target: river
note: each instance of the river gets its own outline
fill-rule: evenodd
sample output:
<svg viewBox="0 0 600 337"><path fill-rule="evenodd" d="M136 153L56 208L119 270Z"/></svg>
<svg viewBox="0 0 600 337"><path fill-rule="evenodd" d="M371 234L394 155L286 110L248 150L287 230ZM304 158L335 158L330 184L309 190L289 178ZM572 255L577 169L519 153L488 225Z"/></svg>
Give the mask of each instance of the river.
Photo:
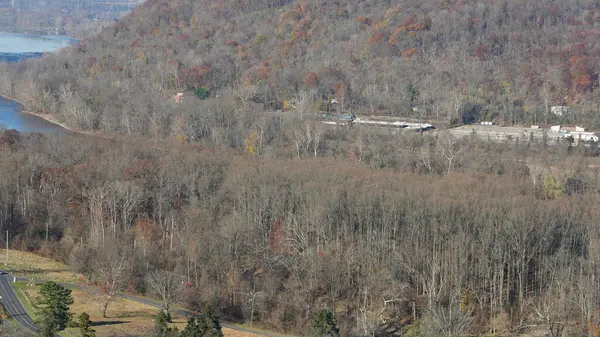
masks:
<svg viewBox="0 0 600 337"><path fill-rule="evenodd" d="M0 129L14 129L20 132L38 132L50 135L55 135L67 131L59 125L47 121L44 119L37 116L21 112L19 103L0 97Z"/></svg>
<svg viewBox="0 0 600 337"><path fill-rule="evenodd" d="M19 34L6 34L0 36L0 61L17 62L26 58L39 57L46 53L52 52L76 42L68 37L64 36L35 36ZM50 135L60 134L66 130L60 126L49 122L39 117L21 112L21 107L17 103L0 97L0 128L5 129L14 129L20 132L38 132Z"/></svg>

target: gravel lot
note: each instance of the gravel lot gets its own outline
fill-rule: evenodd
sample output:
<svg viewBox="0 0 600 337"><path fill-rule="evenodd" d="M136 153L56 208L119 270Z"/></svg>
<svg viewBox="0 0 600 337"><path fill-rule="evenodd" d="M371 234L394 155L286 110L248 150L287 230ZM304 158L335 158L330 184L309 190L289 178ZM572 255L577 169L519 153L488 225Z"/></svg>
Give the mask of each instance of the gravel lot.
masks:
<svg viewBox="0 0 600 337"><path fill-rule="evenodd" d="M465 125L448 130L453 134L458 137L468 136L474 132L481 138L501 141L509 139L514 140L518 138L522 141L528 141L533 136L534 140L541 141L543 137L543 130L539 129L534 129L523 127L515 127L517 126L509 127L491 126L479 125ZM547 130L548 141L554 144L561 135L561 133L553 131Z"/></svg>

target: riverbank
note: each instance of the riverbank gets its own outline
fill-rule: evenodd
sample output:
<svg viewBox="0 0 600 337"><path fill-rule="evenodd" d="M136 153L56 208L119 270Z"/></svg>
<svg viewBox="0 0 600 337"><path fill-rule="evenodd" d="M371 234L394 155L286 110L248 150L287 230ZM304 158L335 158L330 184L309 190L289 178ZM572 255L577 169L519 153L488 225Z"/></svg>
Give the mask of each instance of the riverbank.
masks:
<svg viewBox="0 0 600 337"><path fill-rule="evenodd" d="M175 137L166 136L162 137L140 136L140 135L120 133L109 133L103 130L87 130L74 128L69 126L65 123L59 121L54 115L50 114L39 113L27 108L25 104L17 99L0 94L0 98L14 103L17 105L15 113L19 113L41 119L46 123L50 124L57 129L63 134L73 136L82 136L91 137L96 141L106 141L111 142L126 143L134 145L140 145L162 151L170 152L174 149L178 148L190 150L191 149L202 152L214 152L214 148L202 146L198 144L183 142ZM46 133L43 131L24 131L18 128L14 128L20 132L37 132Z"/></svg>
<svg viewBox="0 0 600 337"><path fill-rule="evenodd" d="M17 104L19 109L19 112L22 113L40 118L48 122L49 123L62 128L69 132L76 133L82 133L82 132L75 130L64 123L58 121L56 117L50 114L37 113L33 111L27 109L25 104L17 99L4 95L0 95L0 98L11 101Z"/></svg>
<svg viewBox="0 0 600 337"><path fill-rule="evenodd" d="M77 131L71 128L64 123L59 122L53 115L49 114L39 114L32 111L26 110L22 109L24 110L20 110L20 112L40 118L50 123L60 127L70 132L75 133L84 133L80 131Z"/></svg>
<svg viewBox="0 0 600 337"><path fill-rule="evenodd" d="M4 95L0 95L0 99L9 101L16 105L14 113L24 116L37 118L51 126L65 135L82 136L92 137L96 140L134 144L144 144L144 146L151 147L160 150L169 151L178 146L198 148L205 149L192 144L183 144L175 139L170 139L166 138L158 139L144 137L128 134L110 133L100 130L87 130L74 128L58 120L54 115L50 114L40 113L28 108L25 103L17 99ZM46 133L43 131L32 130L30 131L24 130L17 128L13 128L21 132L39 132ZM11 129L12 127L9 126L6 128ZM170 145L164 145L168 143Z"/></svg>
<svg viewBox="0 0 600 337"><path fill-rule="evenodd" d="M86 136L96 137L95 138L107 140L117 140L116 136L109 135L96 131L77 129L71 127L65 123L59 121L54 115L36 112L34 110L28 109L26 105L21 101L15 98L4 95L0 95L0 98L10 101L16 104L19 113L41 119L49 124L50 124L58 129L61 129L61 133ZM22 132L22 130L18 130L16 131Z"/></svg>

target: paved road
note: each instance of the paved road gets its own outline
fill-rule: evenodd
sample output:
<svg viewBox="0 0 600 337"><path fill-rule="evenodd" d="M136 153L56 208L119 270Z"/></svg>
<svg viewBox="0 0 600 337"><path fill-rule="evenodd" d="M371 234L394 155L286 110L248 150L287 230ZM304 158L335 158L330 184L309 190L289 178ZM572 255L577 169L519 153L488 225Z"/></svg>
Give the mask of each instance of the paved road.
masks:
<svg viewBox="0 0 600 337"><path fill-rule="evenodd" d="M40 330L35 324L32 319L26 311L24 307L18 298L10 283L11 283L12 277L9 275L3 274L5 275L0 275L0 296L2 296L2 301L4 305L10 316L14 318L21 325L31 331L36 333Z"/></svg>

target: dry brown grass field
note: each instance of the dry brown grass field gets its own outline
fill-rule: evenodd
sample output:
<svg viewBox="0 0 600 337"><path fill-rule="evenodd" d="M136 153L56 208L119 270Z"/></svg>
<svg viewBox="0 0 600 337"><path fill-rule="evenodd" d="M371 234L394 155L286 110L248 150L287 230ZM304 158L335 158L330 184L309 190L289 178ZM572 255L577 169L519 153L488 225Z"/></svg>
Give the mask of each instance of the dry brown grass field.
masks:
<svg viewBox="0 0 600 337"><path fill-rule="evenodd" d="M132 334L142 334L147 333L153 328L153 320L157 313L157 308L130 300L120 298L111 303L108 310L106 318L102 317L102 307L86 291L78 289L73 289L72 294L74 298L74 303L71 307L71 311L76 319L83 311L89 314L98 337L110 336L116 332ZM258 335L239 331L228 328L223 328L223 332L226 337L249 337ZM187 321L186 317L174 315L172 327L177 327L180 331L184 329ZM29 296L34 300L39 296L38 292L39 286L26 286L24 288ZM67 335L79 336L79 328L67 328Z"/></svg>
<svg viewBox="0 0 600 337"><path fill-rule="evenodd" d="M119 332L135 334L142 334L150 330L153 325L153 320L157 313L157 309L151 306L126 299L119 298L110 304L107 314L107 318L102 318L102 308L85 290L77 289L72 289L72 294L74 298L74 303L71 307L71 311L76 318L83 312L87 312L94 323L94 328L97 332L98 337L108 336L115 332ZM8 250L8 259L6 259L6 249L0 249L0 267L19 276L33 277L37 280L49 280L70 283L83 283L83 276L73 272L70 267L60 262L31 253L14 250ZM243 337L260 336L253 334L239 331L228 328L223 328L224 335L228 337ZM38 296L39 286L34 287L22 285L22 289L35 301ZM187 321L186 317L174 315L172 324L182 331ZM68 335L79 336L79 328L67 328Z"/></svg>
<svg viewBox="0 0 600 337"><path fill-rule="evenodd" d="M84 281L83 275L73 272L71 268L63 263L31 253L8 249L8 257L5 249L0 249L0 269L4 269L12 274L43 280L50 280L58 282L74 283L78 284Z"/></svg>

